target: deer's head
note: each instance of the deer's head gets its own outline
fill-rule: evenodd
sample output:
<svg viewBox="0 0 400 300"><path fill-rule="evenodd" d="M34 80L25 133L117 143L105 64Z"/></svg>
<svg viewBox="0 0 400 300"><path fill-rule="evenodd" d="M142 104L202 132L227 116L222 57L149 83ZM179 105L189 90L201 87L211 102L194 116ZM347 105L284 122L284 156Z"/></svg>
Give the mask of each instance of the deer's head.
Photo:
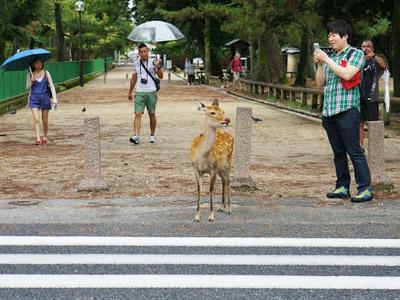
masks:
<svg viewBox="0 0 400 300"><path fill-rule="evenodd" d="M207 126L214 128L219 128L224 126L228 126L230 122L230 119L225 117L225 113L219 106L218 99L214 99L211 105L207 106L201 102L197 100L196 101L198 106L198 110L203 111L204 115L205 113Z"/></svg>

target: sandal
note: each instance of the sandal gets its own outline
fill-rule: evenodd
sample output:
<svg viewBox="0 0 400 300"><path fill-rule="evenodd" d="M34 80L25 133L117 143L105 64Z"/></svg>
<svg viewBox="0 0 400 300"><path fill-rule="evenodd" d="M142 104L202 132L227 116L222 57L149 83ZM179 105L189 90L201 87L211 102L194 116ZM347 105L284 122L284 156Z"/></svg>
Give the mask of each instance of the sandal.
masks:
<svg viewBox="0 0 400 300"><path fill-rule="evenodd" d="M41 141L39 140L35 140L34 143L34 145L41 145Z"/></svg>
<svg viewBox="0 0 400 300"><path fill-rule="evenodd" d="M48 140L42 137L41 143L42 145L46 145L48 142L46 141Z"/></svg>

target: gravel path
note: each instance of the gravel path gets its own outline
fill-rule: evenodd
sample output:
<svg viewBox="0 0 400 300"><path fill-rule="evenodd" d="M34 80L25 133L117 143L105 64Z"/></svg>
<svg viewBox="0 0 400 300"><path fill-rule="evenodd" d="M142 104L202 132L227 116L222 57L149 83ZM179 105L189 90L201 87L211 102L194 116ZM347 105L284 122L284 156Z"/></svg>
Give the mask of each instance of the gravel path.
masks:
<svg viewBox="0 0 400 300"><path fill-rule="evenodd" d="M325 200L325 192L333 187L335 178L331 151L325 133L320 124L255 103L236 98L220 90L203 86L188 86L178 78L173 77L171 84L164 80L159 94L157 144L147 143L149 130L148 115L144 115L142 125L142 143L136 147L127 141L132 133L133 113L132 105L127 99L129 82L126 78L126 72L130 78L130 67L121 67L109 72L106 85L102 76L80 88L76 87L59 95L60 109L50 115L49 145L34 147L31 111L22 108L16 114L0 115L0 199L32 198L57 199L64 198L125 198L139 196L152 197L157 196L196 195L196 182L188 154L192 138L201 132L203 127L203 115L197 112L193 99L197 98L205 102L218 97L221 106L233 122L226 130L234 134L236 106L253 107L253 114L264 121L254 124L251 163L252 176L258 185L258 191L234 191L233 195L246 196L262 200L283 197ZM82 119L84 115L99 115L101 124L102 172L111 186L110 191L94 193L78 193L76 189L83 175L83 144ZM386 170L397 188L400 182L400 159L398 155L400 148L400 137L390 133L385 142ZM376 194L379 199L399 199L399 190ZM87 112L81 112L84 106ZM217 192L221 190L218 183Z"/></svg>

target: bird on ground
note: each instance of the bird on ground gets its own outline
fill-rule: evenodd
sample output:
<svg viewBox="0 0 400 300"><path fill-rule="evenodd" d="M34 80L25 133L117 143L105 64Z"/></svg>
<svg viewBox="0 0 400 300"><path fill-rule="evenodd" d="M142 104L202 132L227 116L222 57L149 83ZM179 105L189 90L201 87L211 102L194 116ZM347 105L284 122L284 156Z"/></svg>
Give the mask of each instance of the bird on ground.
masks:
<svg viewBox="0 0 400 300"><path fill-rule="evenodd" d="M251 116L253 117L251 117L253 121L258 122L263 120L257 117Z"/></svg>

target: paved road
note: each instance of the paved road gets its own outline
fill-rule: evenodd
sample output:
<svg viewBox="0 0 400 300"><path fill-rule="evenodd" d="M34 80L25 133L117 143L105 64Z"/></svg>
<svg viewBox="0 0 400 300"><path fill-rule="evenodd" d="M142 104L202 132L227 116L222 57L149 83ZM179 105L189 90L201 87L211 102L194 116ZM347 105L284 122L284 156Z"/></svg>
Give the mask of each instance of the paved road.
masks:
<svg viewBox="0 0 400 300"><path fill-rule="evenodd" d="M0 201L0 299L268 299L400 299L400 285L399 202L377 201L357 206L348 202L335 202L319 203L314 200L300 199L285 199L262 201L256 199L235 197L233 215L217 214L215 223L206 222L207 205L203 205L203 218L200 224L193 223L194 203L193 196L175 197L140 197L128 199L66 200L24 200ZM222 237L217 239L197 239L192 237ZM253 239L239 239L243 237L253 237Z"/></svg>
<svg viewBox="0 0 400 300"><path fill-rule="evenodd" d="M348 201L339 202L331 201L320 202L308 199L292 199L260 200L256 197L233 197L233 215L217 213L215 222L211 225L207 221L208 202L205 196L202 208L202 218L199 224L192 223L195 209L195 196L160 197L141 197L121 199L57 200L31 200L27 199L0 201L0 235L118 235L141 236L237 236L263 237L267 236L284 237L322 237L375 238L400 238L400 221L398 214L400 201L375 201L365 204L353 204ZM216 202L220 201L218 196Z"/></svg>
<svg viewBox="0 0 400 300"><path fill-rule="evenodd" d="M400 291L400 241L393 239L339 239L213 238L95 237L0 236L0 277L1 299L188 299L192 298L259 299L398 299Z"/></svg>

